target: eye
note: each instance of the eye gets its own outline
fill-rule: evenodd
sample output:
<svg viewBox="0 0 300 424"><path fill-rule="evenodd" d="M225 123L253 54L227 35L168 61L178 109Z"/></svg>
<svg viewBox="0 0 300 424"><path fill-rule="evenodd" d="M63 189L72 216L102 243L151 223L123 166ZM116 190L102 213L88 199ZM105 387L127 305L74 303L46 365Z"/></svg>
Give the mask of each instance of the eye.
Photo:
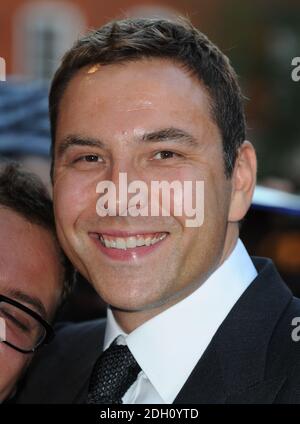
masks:
<svg viewBox="0 0 300 424"><path fill-rule="evenodd" d="M70 158L70 160L69 164L76 169L80 171L92 171L102 166L106 162L101 154L88 153L86 154L78 155L72 158Z"/></svg>
<svg viewBox="0 0 300 424"><path fill-rule="evenodd" d="M161 152L157 152L154 156L155 159L160 159L158 160L164 159L168 159L176 157L178 157L182 156L174 152L170 151L159 151Z"/></svg>
<svg viewBox="0 0 300 424"><path fill-rule="evenodd" d="M20 319L7 311L3 310L2 309L1 315L2 315L8 320L10 324L16 326L21 330L25 332L29 332L30 330L29 326L26 322L25 324L25 320L21 318Z"/></svg>
<svg viewBox="0 0 300 424"><path fill-rule="evenodd" d="M100 156L96 154L86 154L88 155L83 155L79 157L78 157L71 162L74 164L79 164L81 163L83 167L85 165L83 164L94 163L98 163L103 162L103 158Z"/></svg>
<svg viewBox="0 0 300 424"><path fill-rule="evenodd" d="M98 162L100 158L98 155L95 155L91 154L89 155L85 155L79 158L78 160L82 160L88 162Z"/></svg>

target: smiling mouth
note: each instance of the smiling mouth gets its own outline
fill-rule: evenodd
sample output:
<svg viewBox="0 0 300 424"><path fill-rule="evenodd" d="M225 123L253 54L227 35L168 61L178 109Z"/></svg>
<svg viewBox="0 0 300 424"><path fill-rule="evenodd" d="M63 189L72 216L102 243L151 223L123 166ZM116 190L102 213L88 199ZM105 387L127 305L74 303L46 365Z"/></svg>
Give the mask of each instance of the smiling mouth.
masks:
<svg viewBox="0 0 300 424"><path fill-rule="evenodd" d="M98 238L98 239L103 247L110 249L125 250L134 249L147 246L148 247L158 243L168 236L169 232L155 232L157 233L152 233L136 234L128 236L116 236L103 233L93 233L93 238Z"/></svg>

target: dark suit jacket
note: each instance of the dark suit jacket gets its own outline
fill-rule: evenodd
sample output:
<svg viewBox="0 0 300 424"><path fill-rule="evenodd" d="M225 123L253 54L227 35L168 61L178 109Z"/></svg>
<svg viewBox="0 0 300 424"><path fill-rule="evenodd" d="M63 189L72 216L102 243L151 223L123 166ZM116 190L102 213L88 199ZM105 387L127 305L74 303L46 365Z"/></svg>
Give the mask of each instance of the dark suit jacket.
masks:
<svg viewBox="0 0 300 424"><path fill-rule="evenodd" d="M291 324L293 318L300 316L300 300L293 297L290 291L281 279L271 260L260 258L252 258L259 274L255 280L244 293L227 316L176 398L174 403L300 403L300 342L293 341L291 335L294 328ZM105 319L92 322L68 325L60 329L54 342L40 352L33 365L17 401L21 403L85 403L86 399L89 379L93 366L101 351L105 328ZM202 337L198 333L195 337Z"/></svg>

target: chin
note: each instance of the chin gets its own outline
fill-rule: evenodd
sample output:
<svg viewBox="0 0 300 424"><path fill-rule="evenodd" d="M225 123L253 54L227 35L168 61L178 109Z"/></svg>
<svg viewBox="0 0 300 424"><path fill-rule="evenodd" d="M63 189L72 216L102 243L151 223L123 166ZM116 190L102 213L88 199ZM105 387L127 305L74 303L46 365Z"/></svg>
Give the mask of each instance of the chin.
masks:
<svg viewBox="0 0 300 424"><path fill-rule="evenodd" d="M103 300L113 308L126 312L140 312L152 309L158 303L156 299L153 298L153 296L146 297L144 291L144 295L142 298L141 293L135 294L131 296L128 295L128 291L123 293L119 293L116 296L116 292L109 294L102 293L98 291Z"/></svg>

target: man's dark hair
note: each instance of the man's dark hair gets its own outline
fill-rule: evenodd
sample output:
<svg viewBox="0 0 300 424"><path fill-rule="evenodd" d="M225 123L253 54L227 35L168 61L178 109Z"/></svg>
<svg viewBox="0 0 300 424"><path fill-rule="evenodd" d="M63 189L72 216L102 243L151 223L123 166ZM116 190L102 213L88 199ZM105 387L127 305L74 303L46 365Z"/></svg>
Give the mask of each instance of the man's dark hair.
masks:
<svg viewBox="0 0 300 424"><path fill-rule="evenodd" d="M73 267L59 246L56 235L54 216L53 209L53 204L47 189L36 175L22 169L19 164L12 162L1 164L0 171L0 206L8 208L17 213L31 223L38 225L46 229L52 234L57 245L58 255L64 270L63 283L63 300L70 291L73 285L74 275Z"/></svg>
<svg viewBox="0 0 300 424"><path fill-rule="evenodd" d="M52 144L51 150L52 160L51 176L53 177L54 153L56 126L60 102L67 85L78 70L85 66L99 64L103 65L128 62L146 58L165 58L182 65L184 69L196 76L205 86L210 96L212 117L218 126L223 140L223 145L226 177L230 178L234 166L238 148L245 139L246 126L243 105L243 98L235 72L231 66L227 57L203 34L199 31L185 18L180 17L176 19L148 18L131 18L110 22L80 39L75 44L64 56L62 62L55 75L50 89L49 104Z"/></svg>

